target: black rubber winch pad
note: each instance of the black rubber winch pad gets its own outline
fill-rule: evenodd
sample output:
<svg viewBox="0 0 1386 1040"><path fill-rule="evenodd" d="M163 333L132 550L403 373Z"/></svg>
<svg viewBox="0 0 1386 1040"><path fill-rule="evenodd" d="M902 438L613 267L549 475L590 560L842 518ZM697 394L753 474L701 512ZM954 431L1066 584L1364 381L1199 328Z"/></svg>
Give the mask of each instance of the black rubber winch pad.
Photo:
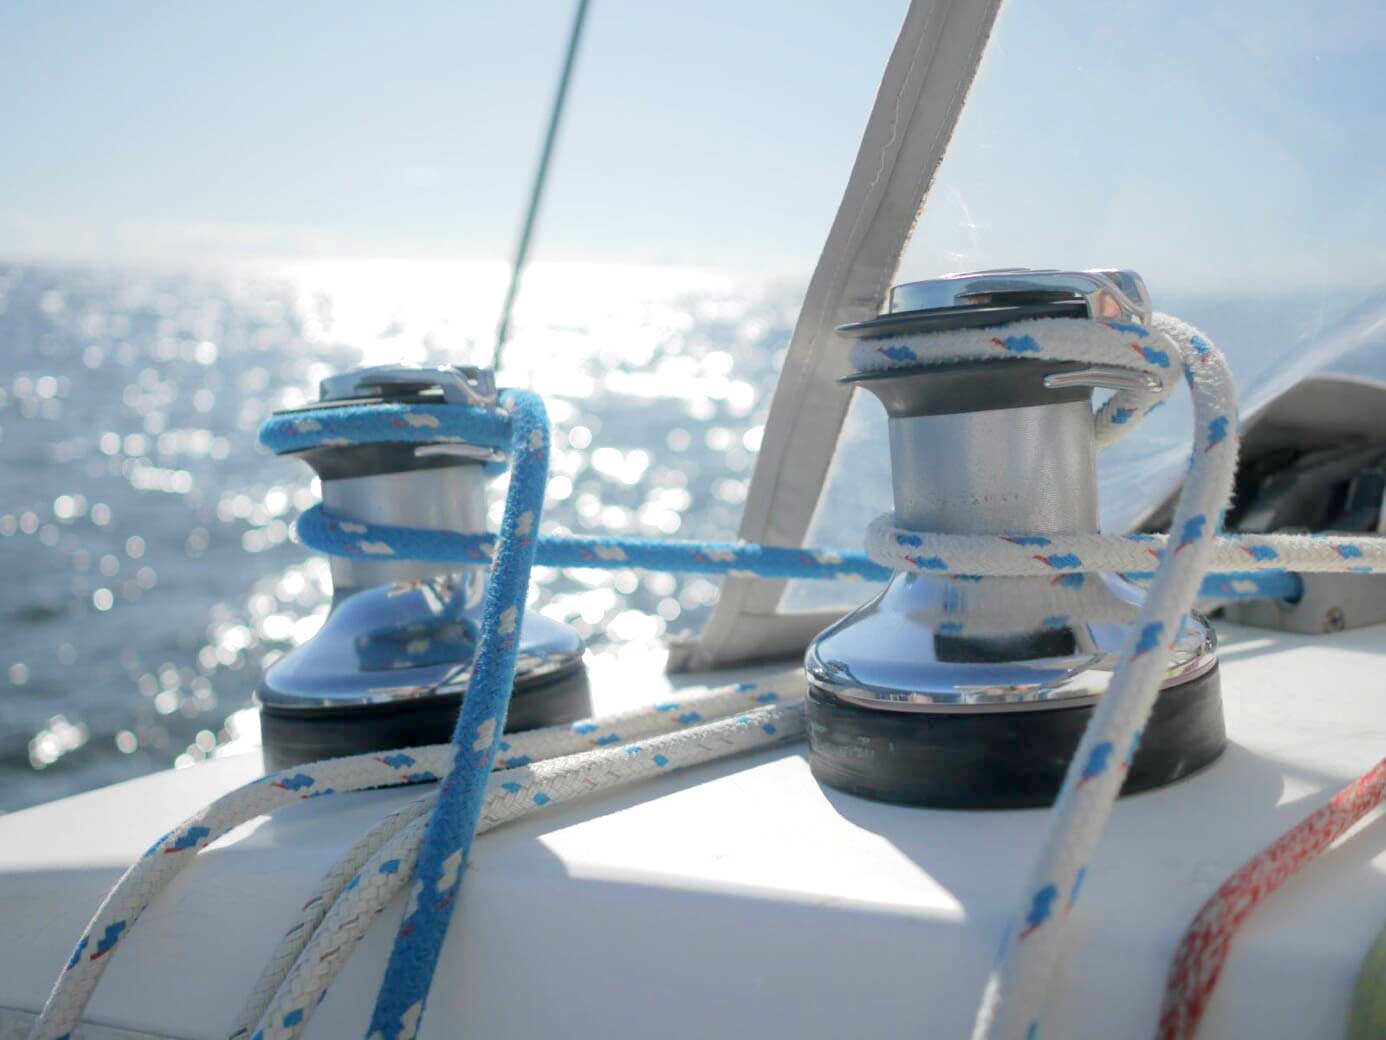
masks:
<svg viewBox="0 0 1386 1040"><path fill-rule="evenodd" d="M1047 806L1056 798L1070 760L1091 717L1093 706L1016 711L910 712L863 708L810 684L807 707L811 771L820 782L845 792L877 800L937 808L972 809L1008 809ZM1161 691L1122 789L1123 795L1158 787L1186 776L1214 761L1227 744L1217 666L1200 676Z"/></svg>
<svg viewBox="0 0 1386 1040"><path fill-rule="evenodd" d="M261 730L266 770L275 771L317 760L391 749L447 743L451 740L463 695L455 693L386 703L286 711L260 706ZM574 669L517 686L512 694L505 727L508 733L574 721L591 715L590 692L585 668L580 665Z"/></svg>

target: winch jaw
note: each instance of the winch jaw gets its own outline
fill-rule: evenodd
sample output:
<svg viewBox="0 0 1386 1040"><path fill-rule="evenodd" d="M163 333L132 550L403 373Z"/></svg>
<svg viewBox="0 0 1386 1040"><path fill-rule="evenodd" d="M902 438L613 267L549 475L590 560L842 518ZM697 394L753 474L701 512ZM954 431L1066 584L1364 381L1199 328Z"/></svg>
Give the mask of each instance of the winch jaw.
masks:
<svg viewBox="0 0 1386 1040"><path fill-rule="evenodd" d="M257 689L267 758L278 768L299 762L371 750L442 742L449 739L479 640L489 564L466 566L366 556L332 557L333 607L318 634L271 666ZM433 443L326 444L297 453L319 474L324 510L338 522L360 522L467 534L486 532L488 467L504 463L504 455L490 448L441 439ZM513 730L583 718L589 708L581 638L568 626L530 611L522 619L514 694L507 723ZM500 408L492 371L470 367L389 365L351 370L322 380L315 408L389 404L463 404L486 408Z"/></svg>
<svg viewBox="0 0 1386 1040"><path fill-rule="evenodd" d="M822 633L807 650L811 763L820 780L856 793L888 800L952 807L1015 807L1052 801L1092 707L1105 690L1128 635L1127 623L1144 598L1140 588L1117 575L1082 574L1081 608L1057 611L1052 590L1066 577L969 578L897 572L878 596ZM900 528L948 534L1045 535L1098 533L1098 491L1092 389L1129 387L1141 374L1109 366L1018 359L995 363L954 363L852 376L843 381L873 392L888 412L895 522ZM847 337L872 337L995 326L1038 317L1103 317L1146 326L1150 319L1150 302L1139 275L1125 271L1068 272L1008 270L955 276L894 287L888 314L841 330ZM1224 744L1213 631L1205 619L1190 613L1173 640L1161 698L1128 779L1128 791L1165 783L1212 761Z"/></svg>

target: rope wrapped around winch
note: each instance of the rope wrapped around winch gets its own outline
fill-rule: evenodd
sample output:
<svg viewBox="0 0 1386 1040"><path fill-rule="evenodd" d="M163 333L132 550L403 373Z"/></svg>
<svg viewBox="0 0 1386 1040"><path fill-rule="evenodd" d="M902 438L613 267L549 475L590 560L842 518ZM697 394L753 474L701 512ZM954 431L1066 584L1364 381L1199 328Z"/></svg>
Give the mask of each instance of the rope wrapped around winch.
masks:
<svg viewBox="0 0 1386 1040"><path fill-rule="evenodd" d="M1161 685L1167 647L1199 591L1204 572L1237 563L1240 569L1294 569L1373 573L1386 567L1386 539L1253 536L1218 538L1236 470L1237 416L1233 379L1219 351L1195 328L1170 316L1156 315L1150 328L1114 320L1042 319L1014 323L1001 330L981 329L858 340L851 359L859 373L970 361L1033 359L1095 363L1130 368L1151 378L1152 390L1116 392L1094 416L1098 446L1111 445L1171 394L1181 372L1193 398L1194 432L1190 468L1177 503L1169 536L1038 536L1021 532L1005 536L950 536L897 529L889 515L876 520L868 537L868 552L877 563L915 572L1006 575L1138 570L1141 555L1158 562L1146 599L1132 625L1121 658L1069 765L1050 823L987 983L974 1029L974 1040L1033 1040L1040 1035L1040 1020L1069 913L1080 898L1083 881Z"/></svg>
<svg viewBox="0 0 1386 1040"><path fill-rule="evenodd" d="M729 544L539 537L549 435L542 404L533 393L508 391L496 409L465 405L380 404L310 409L274 417L262 429L262 440L278 452L380 442L431 443L452 439L508 452L512 473L499 538L388 527L328 516L317 506L300 519L300 537L313 547L336 553L491 565L482 638L452 744L316 763L273 775L226 796L161 839L120 880L85 931L31 1035L37 1040L56 1040L73 1030L109 956L152 898L200 850L240 823L308 796L443 779L436 793L402 808L363 837L324 882L260 978L233 1036L298 1037L352 945L384 902L408 881L411 894L378 996L368 1035L393 1040L416 1033L474 834L562 799L797 736L802 730L801 692L733 689L707 695L700 708L667 714L664 706L522 736L501 734L515 667L515 642L533 564L755 574L780 578L885 578L894 570L917 570L970 581L1049 573L1058 602L1093 571L1155 572L1145 604L1132 622L1130 642L1072 761L1047 834L983 1000L975 1036L1034 1039L1067 912L1079 899L1081 883L1160 684L1164 648L1210 567L1230 573L1210 586L1225 596L1292 595L1296 569L1373 573L1386 569L1386 547L1377 539L1218 535L1235 468L1236 416L1231 380L1221 356L1203 336L1178 320L1158 315L1152 327L1056 318L984 330L858 341L853 358L859 372L942 363L1035 357L1122 365L1153 376L1151 393L1120 391L1094 416L1099 444L1112 443L1173 391L1181 368L1194 395L1194 453L1170 536L947 536L896 529L888 516L873 524L866 553ZM753 709L742 700L774 694L781 702ZM583 751L577 737L614 747Z"/></svg>

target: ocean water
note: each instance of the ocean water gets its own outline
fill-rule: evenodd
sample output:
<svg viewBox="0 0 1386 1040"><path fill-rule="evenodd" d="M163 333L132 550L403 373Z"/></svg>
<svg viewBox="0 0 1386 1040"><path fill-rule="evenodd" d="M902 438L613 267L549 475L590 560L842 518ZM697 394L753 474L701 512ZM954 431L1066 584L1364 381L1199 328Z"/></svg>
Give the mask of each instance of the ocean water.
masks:
<svg viewBox="0 0 1386 1040"><path fill-rule="evenodd" d="M0 812L244 747L256 735L250 695L262 670L319 626L331 596L326 561L291 541L292 518L317 497L307 466L267 455L255 442L255 427L272 410L312 399L321 376L359 363L484 361L505 270L492 264L342 262L196 274L0 266ZM528 277L516 338L507 350L504 380L545 394L556 433L544 529L703 538L733 535L799 295L792 288L750 285L698 271L541 264ZM649 650L666 633L701 626L717 591L706 578L630 572L545 572L537 573L533 608L571 623L589 640L596 666Z"/></svg>
<svg viewBox="0 0 1386 1040"><path fill-rule="evenodd" d="M268 412L313 399L319 378L354 365L390 362L486 362L506 269L486 263L341 261L180 274L0 265L0 811L9 811L126 778L243 749L258 738L250 697L262 670L320 626L330 597L327 562L291 541L292 518L318 497L307 466L260 450L254 432ZM501 380L543 393L555 430L544 530L693 538L733 537L801 294L796 286L669 268L547 264L530 271ZM1301 371L1350 355L1362 372L1386 369L1386 298L1355 290L1336 294L1176 297L1159 301L1215 336L1252 400L1277 368ZM717 584L699 576L540 569L531 608L573 624L589 641L594 671L654 651L661 636L702 626L716 597ZM826 545L858 545L864 520L890 503L881 409L859 401L853 408L811 537ZM1104 456L1104 504L1118 507L1139 493L1149 474L1140 452L1186 443L1186 409L1174 402L1127 443ZM861 584L797 583L785 601L789 607L850 606L864 595Z"/></svg>

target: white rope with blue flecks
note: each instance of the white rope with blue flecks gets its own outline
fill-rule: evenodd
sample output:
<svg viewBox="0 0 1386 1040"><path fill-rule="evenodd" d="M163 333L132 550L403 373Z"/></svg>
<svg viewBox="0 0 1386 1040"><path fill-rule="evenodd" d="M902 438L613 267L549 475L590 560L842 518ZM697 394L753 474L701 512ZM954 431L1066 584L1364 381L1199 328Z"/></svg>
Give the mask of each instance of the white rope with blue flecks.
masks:
<svg viewBox="0 0 1386 1040"><path fill-rule="evenodd" d="M805 684L802 673L797 670L755 682L744 682L705 691L681 691L675 699L611 715L509 735L499 745L496 770L510 770L539 762L623 745L775 705L793 706L803 701ZM264 967L231 1032L231 1040L250 1035L331 908L369 859L408 825L432 808L432 792L397 810L362 837L320 882ZM346 961L345 953L336 959L338 964Z"/></svg>
<svg viewBox="0 0 1386 1040"><path fill-rule="evenodd" d="M873 521L868 530L867 549L873 560L898 570L936 574L1019 577L1091 572L1125 573L1147 571L1166 557L1171 538L1164 534L1011 536L1007 535L959 535L919 532L896 527L889 513ZM1371 574L1386 571L1386 540L1379 537L1330 534L1279 535L1223 534L1213 537L1207 552L1207 570L1254 574L1260 572L1341 572ZM1182 530L1175 546L1176 554L1188 545L1191 532ZM1198 528L1207 527L1207 519L1194 523Z"/></svg>
<svg viewBox="0 0 1386 1040"><path fill-rule="evenodd" d="M222 796L159 839L115 884L84 931L30 1034L31 1040L61 1040L71 1034L120 941L127 937L146 907L203 850L239 825L303 800L326 795L435 781L453 760L452 746L441 744L316 762L271 774ZM610 746L630 746L630 741L691 729L735 712L745 716L764 707L795 707L804 697L802 677L796 674L755 683L741 683L704 692L682 692L673 699L634 710L503 737L498 768L520 768L525 761L537 762ZM370 832L347 856L352 859L365 845L364 861L393 835L392 828L405 826L421 801L432 806L432 793L397 811ZM340 891L330 894L338 869L327 876L299 918L312 920L314 901L323 901L322 913L303 930L312 931ZM792 738L798 733L792 719L775 734L759 730L764 743ZM646 740L641 751L625 751L632 761L646 754L652 761L661 754L658 746ZM594 793L603 789L599 782L587 788ZM654 762L655 769L663 769L667 763Z"/></svg>
<svg viewBox="0 0 1386 1040"><path fill-rule="evenodd" d="M1094 416L1099 445L1110 444L1165 400L1174 387L1173 373L1182 370L1193 397L1195 432L1191 464L1172 522L1173 536L961 536L912 531L896 527L888 514L870 527L866 548L873 561L899 570L952 575L1041 575L1078 585L1087 571L1131 572L1159 563L1119 664L1071 762L1039 855L1026 882L1020 910L1009 926L977 1016L973 1040L1036 1040L1054 966L1061 954L1064 922L1080 895L1083 879L1139 742L1167 664L1164 652L1199 591L1201 577L1206 570L1386 572L1386 539L1329 535L1277 536L1219 536L1218 529L1231 495L1236 463L1235 387L1221 355L1194 327L1158 314L1150 330L1125 323L1051 320L1017 323L998 333L981 330L857 342L852 360L860 372L956 361L1022 357L1121 365L1155 376L1163 384L1159 392L1119 392Z"/></svg>
<svg viewBox="0 0 1386 1040"><path fill-rule="evenodd" d="M960 581L1009 581L984 575L1052 574L1057 607L1067 592L1081 615L1104 606L1078 595L1084 573L1096 570L1147 570L1153 561L1161 564L1123 660L1070 769L1045 850L1029 886L1021 919L1008 936L978 1019L977 1036L1032 1037L1038 1032L1038 1011L1059 942L1061 892L1073 900L1121 780L1117 749L1133 750L1165 664L1157 650L1193 597L1201 570L1219 553L1219 566L1244 572L1248 589L1225 585L1229 594L1262 594L1278 585L1257 581L1290 570L1376 571L1386 567L1386 553L1376 539L1249 537L1217 543L1211 536L1230 489L1235 423L1230 381L1218 354L1187 326L1161 317L1154 332L1128 325L1050 320L1008 326L1002 334L962 332L858 344L855 360L862 371L966 359L1028 357L1124 364L1162 378L1182 364L1194 393L1197 428L1194 463L1176 514L1174 547L1146 535L1116 541L1024 535L968 540L895 529L885 517L874 526L869 546L877 565L949 575ZM404 810L356 850L370 867L407 832L424 840L441 819L451 836L429 854L426 901L413 900L399 942L425 917L435 941L424 961L397 963L398 941L373 1025L390 1037L413 1035L422 1014L422 1000L465 859L466 845L490 802L475 780L502 748L496 732L508 695L507 657L519 619L537 522L545 438L540 409L519 423L449 408L441 415L396 407L361 415L360 422L382 427L364 440L436 439L445 425L450 437L498 441L507 434L516 451L516 481L528 497L508 502L491 588L501 590L487 607L492 665L473 674L484 695L468 698L453 746L315 764L274 776L226 797L160 840L114 889L79 944L32 1035L46 1039L63 1036L76 1022L111 952L151 898L193 853L241 821L312 795L460 775L474 809L438 811L438 804L458 798L445 782L425 828L422 806ZM550 540L546 547L561 564L733 570L820 577L845 571L867 577L869 567L838 554L747 546L655 545L617 540L567 545ZM1096 416L1099 444L1111 443L1170 394L1175 381L1163 378L1159 392L1117 394ZM488 547L429 539L430 532L402 532L354 524L356 539L382 533L369 551L395 552L389 537L446 559L481 560L492 556ZM283 436L309 442L326 436L317 417L284 423ZM312 1008L283 1006L279 1028L300 1028ZM301 951L284 985L313 974ZM349 414L340 410L322 420L359 434ZM328 915L362 897L338 895ZM532 409L524 395L510 396L522 413ZM396 883L388 878L367 885L375 893ZM406 985L390 983L403 967Z"/></svg>
<svg viewBox="0 0 1386 1040"><path fill-rule="evenodd" d="M358 876L367 863L376 861L376 855L382 848L392 846L400 832L417 823L434 805L434 792L430 791L393 812L363 835L320 881L317 888L303 905L295 922L282 937L279 944L266 962L229 1035L232 1040L242 1040L250 1035L299 956L348 885L359 886ZM417 843L407 856L406 877L412 869L417 853ZM377 867L376 873L390 873ZM309 1005L310 1016L314 1005Z"/></svg>
<svg viewBox="0 0 1386 1040"><path fill-rule="evenodd" d="M1119 390L1096 412L1095 427L1098 448L1108 447L1123 437L1150 413L1163 404L1177 387L1177 380L1167 378L1180 372L1179 355L1171 343L1140 325L1116 321L1092 321L1084 319L1031 319L996 328L966 329L935 333L857 339L851 353L851 366L859 373L872 373L965 361L1017 362L1026 360L1069 361L1130 368L1154 378L1148 390ZM1198 361L1211 360L1216 353L1206 339L1193 332L1198 342L1190 345ZM1221 425L1220 439L1231 433L1231 419Z"/></svg>
<svg viewBox="0 0 1386 1040"><path fill-rule="evenodd" d="M126 937L155 896L208 845L243 823L306 799L329 794L433 781L451 760L448 745L379 754L368 754L319 762L269 775L222 796L159 839L125 873L108 894L77 943L30 1035L31 1040L61 1040L71 1033L120 941Z"/></svg>
<svg viewBox="0 0 1386 1040"><path fill-rule="evenodd" d="M501 824L580 796L799 737L805 732L801 698L792 703L770 705L621 747L606 748L499 771L493 777L477 830L479 835ZM333 980L378 913L409 882L426 821L422 816L410 820L356 872L305 946L258 1019L254 1034L255 1040L297 1040ZM425 888L414 880L403 919L413 916ZM418 1024L418 1015L405 1022L405 1035L412 1036Z"/></svg>
<svg viewBox="0 0 1386 1040"><path fill-rule="evenodd" d="M1071 762L1040 853L1026 883L1019 918L1010 925L977 1016L975 1039L1036 1040L1046 992L1059 951L1065 917L1079 896L1083 874L1099 840L1167 667L1165 650L1194 599L1212 548L1215 531L1231 495L1236 457L1234 386L1221 356L1192 327L1160 315L1151 328L1110 322L1043 320L1016 323L999 332L982 330L910 337L906 342L859 341L852 357L860 371L952 361L1020 357L1123 365L1158 378L1162 389L1149 393L1118 392L1096 416L1099 443L1110 443L1170 394L1181 364L1193 394L1195 420L1194 461L1177 505L1172 529L1178 533L1173 551L1165 551L1120 661ZM1062 538L1040 545L992 540L991 551L956 559L925 548L923 533L888 531L886 549L923 552L914 563L924 570L975 572L977 565L1007 547L1018 555L1024 573L1052 573L1057 569L1079 571L1099 565ZM1090 549L1099 554L1108 548L1104 540L1094 540Z"/></svg>

